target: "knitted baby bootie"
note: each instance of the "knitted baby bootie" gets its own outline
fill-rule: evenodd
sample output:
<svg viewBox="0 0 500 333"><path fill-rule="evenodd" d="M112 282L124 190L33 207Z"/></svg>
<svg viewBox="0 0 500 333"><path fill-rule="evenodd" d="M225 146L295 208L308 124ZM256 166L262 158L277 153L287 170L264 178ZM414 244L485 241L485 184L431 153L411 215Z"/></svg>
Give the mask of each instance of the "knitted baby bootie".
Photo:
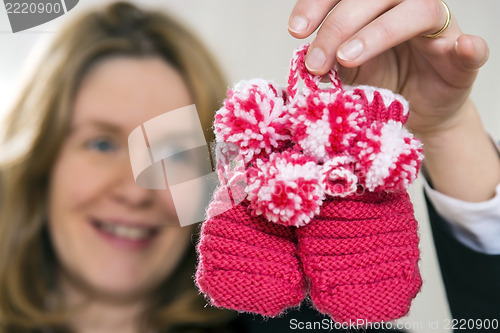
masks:
<svg viewBox="0 0 500 333"><path fill-rule="evenodd" d="M419 290L421 285L418 263L419 256L417 226L410 200L406 192L407 187L416 178L423 155L420 142L402 127L408 117L409 107L404 98L385 89L363 86L343 88L335 73L330 73L332 88L319 88L319 78L309 75L302 64L307 47L299 50L295 55L289 82L291 137L306 155L314 157L318 164L321 181L326 197L317 216L308 224L296 229L299 245L298 254L310 283L310 296L313 304L320 312L330 315L335 322L362 323L387 321L402 317L409 311L411 301ZM298 92L295 81L297 76L303 79L306 86L302 93Z"/></svg>
<svg viewBox="0 0 500 333"><path fill-rule="evenodd" d="M283 92L280 88L269 82L262 80L253 80L240 82L234 89L230 90L222 108L217 113L214 126L218 143L224 143L223 152L237 146L241 166L235 170L228 170L233 167L234 161L228 161L218 164L219 176L223 184L216 192L213 200L207 210L207 220L203 223L198 246L199 263L196 274L196 284L213 305L243 312L250 312L268 316L276 316L288 308L298 306L305 296L307 291L301 264L297 256L297 243L292 226L271 222L264 216L270 216L271 211L257 213L264 185L271 186L268 181L271 176L267 167L272 158L274 165L286 162L287 155L275 154L270 158L271 150L285 148L285 142L289 137L287 128L282 117L285 113ZM309 159L302 162L307 168ZM319 212L319 204L312 208ZM255 187L257 182L262 185Z"/></svg>
<svg viewBox="0 0 500 333"><path fill-rule="evenodd" d="M418 248L417 223L413 216L413 211L411 203L406 192L367 192L360 195L354 194L344 198L329 198L323 202L320 215L314 219L305 227L296 230L299 241L299 256L303 264L304 270L310 281L310 297L315 307L321 312L330 315L335 322L378 322L392 320L406 315L409 310L411 302L421 286L421 280L418 267L419 252Z"/></svg>
<svg viewBox="0 0 500 333"><path fill-rule="evenodd" d="M276 316L288 308L298 306L306 294L306 287L301 265L296 255L297 245L292 228L269 222L261 216L252 216L247 204L243 202L220 214L209 218L203 223L198 247L199 261L196 277L198 287L208 298L213 305L240 311L257 313L268 316ZM220 201L214 200L211 205L221 205Z"/></svg>

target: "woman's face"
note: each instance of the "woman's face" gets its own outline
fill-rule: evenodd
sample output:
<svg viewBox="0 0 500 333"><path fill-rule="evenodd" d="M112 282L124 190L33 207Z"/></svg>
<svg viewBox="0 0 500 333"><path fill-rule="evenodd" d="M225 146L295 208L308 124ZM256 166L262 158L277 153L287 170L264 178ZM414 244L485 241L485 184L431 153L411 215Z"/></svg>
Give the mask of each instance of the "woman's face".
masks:
<svg viewBox="0 0 500 333"><path fill-rule="evenodd" d="M150 290L170 274L188 246L192 228L165 227L178 219L168 190L149 190L138 187L134 182L127 146L128 136L132 130L146 121L168 111L193 104L183 78L174 69L159 58L141 58L115 57L103 61L95 66L85 77L76 96L71 127L51 174L48 212L49 230L55 250L66 277L82 286L100 294L116 298L137 297Z"/></svg>

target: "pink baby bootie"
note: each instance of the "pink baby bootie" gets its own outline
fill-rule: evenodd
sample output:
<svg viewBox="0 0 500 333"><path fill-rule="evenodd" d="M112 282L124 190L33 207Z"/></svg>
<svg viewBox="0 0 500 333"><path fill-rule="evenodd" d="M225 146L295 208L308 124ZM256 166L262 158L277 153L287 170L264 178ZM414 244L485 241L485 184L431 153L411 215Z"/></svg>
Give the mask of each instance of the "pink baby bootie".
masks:
<svg viewBox="0 0 500 333"><path fill-rule="evenodd" d="M355 194L344 198L332 198L324 201L320 215L305 227L296 229L299 242L299 256L303 264L305 273L310 279L310 294L312 302L320 312L330 315L334 321L346 323L362 323L387 321L402 317L409 311L411 301L422 286L418 266L419 252L418 247L417 224L413 216L412 206L406 192L367 192L362 195Z"/></svg>
<svg viewBox="0 0 500 333"><path fill-rule="evenodd" d="M293 227L268 221L264 216L269 216L270 212L258 215L254 212L259 209L258 190L255 188L250 200L248 187L258 181L265 182L269 172L266 168L272 151L283 148L289 134L282 117L286 112L281 89L269 82L262 80L240 82L234 89L229 91L223 107L217 113L214 125L218 143L228 143L237 148L239 166L235 168L229 164L236 163L223 158L218 159L219 177L223 184L216 193L207 211L208 219L203 223L198 246L199 262L196 274L196 282L200 290L205 294L212 305L270 316L278 315L288 308L298 306L306 294L306 286L301 264L297 256L297 245ZM280 156L275 156L274 163L280 163ZM222 150L229 148L225 145Z"/></svg>
<svg viewBox="0 0 500 333"><path fill-rule="evenodd" d="M408 116L408 104L402 97L387 90L364 86L342 88L334 74L330 74L333 88L323 89L318 88L318 79L310 76L303 66L305 48L296 53L297 71L307 86L303 93L293 96L290 108L292 127L292 138L306 154L313 156L319 163L326 197L319 214L308 225L296 229L299 246L299 257L310 283L310 296L314 305L320 312L330 315L334 321L348 323L362 323L388 321L404 316L409 310L412 301L422 284L418 266L419 257L417 224L406 188L416 178L422 158L421 143L402 127Z"/></svg>
<svg viewBox="0 0 500 333"><path fill-rule="evenodd" d="M240 311L257 313L269 316L276 316L288 308L297 306L305 296L306 288L301 265L296 255L297 247L294 234L292 228L268 222L265 218L252 216L247 204L235 205L224 213L209 218L202 226L201 237L198 247L199 257L199 265L196 275L196 279L199 289L208 295L210 302L215 306L233 309Z"/></svg>

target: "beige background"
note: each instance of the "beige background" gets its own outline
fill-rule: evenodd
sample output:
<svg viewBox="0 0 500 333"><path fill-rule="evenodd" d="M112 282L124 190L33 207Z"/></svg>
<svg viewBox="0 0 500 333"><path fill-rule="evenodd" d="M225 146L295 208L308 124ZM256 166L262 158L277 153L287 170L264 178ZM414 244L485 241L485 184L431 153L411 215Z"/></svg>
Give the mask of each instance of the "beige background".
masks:
<svg viewBox="0 0 500 333"><path fill-rule="evenodd" d="M156 8L165 8L186 21L202 38L216 56L223 67L231 83L244 79L259 77L273 80L281 84L285 83L289 58L293 49L301 43L288 35L286 26L294 1L282 0L184 0L148 1L135 1ZM497 16L500 11L500 1L496 0L471 1L467 0L448 0L449 6L459 21L464 32L480 35L488 41L491 49L490 60L481 71L473 91L473 97L481 113L488 131L500 139L500 86L500 40L497 34L500 30L500 21ZM422 290L415 300L410 313L403 321L411 328L409 332L449 332L443 328L445 319L449 317L449 313L424 206L421 184L417 182L411 189L416 216L420 223L421 247L422 253L421 266L424 282ZM67 15L28 31L15 34L11 33L4 6L0 3L0 117L4 113L22 77L22 68L27 63L28 54L46 39L51 37L63 21L87 7L107 1L99 0L80 0L79 4ZM429 328L430 323L437 324L439 328L433 330Z"/></svg>

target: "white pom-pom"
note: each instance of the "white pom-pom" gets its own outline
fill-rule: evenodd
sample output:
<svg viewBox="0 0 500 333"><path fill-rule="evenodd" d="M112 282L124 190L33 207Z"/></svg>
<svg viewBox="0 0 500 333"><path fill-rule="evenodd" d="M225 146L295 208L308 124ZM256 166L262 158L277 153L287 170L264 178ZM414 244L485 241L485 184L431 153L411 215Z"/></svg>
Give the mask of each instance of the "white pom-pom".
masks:
<svg viewBox="0 0 500 333"><path fill-rule="evenodd" d="M329 160L322 165L320 171L321 181L325 194L332 196L337 196L344 197L353 193L357 190L358 178L355 173L356 169L355 161L351 156L343 155L339 155Z"/></svg>
<svg viewBox="0 0 500 333"><path fill-rule="evenodd" d="M365 186L369 191L379 190L406 189L414 181L417 176L423 156L421 142L405 129L400 122L390 120L386 123L373 123L371 127L366 131L365 141L358 144L360 148L359 157L360 162L364 167L366 172L365 177Z"/></svg>
<svg viewBox="0 0 500 333"><path fill-rule="evenodd" d="M322 186L319 182L318 166L312 159L298 153L286 151L282 153L273 153L266 162L258 160L255 166L248 170L248 185L247 190L250 207L256 215L262 215L269 221L285 225L298 227L306 225L319 211L324 197Z"/></svg>
<svg viewBox="0 0 500 333"><path fill-rule="evenodd" d="M234 89L229 91L223 107L218 111L215 117L214 128L217 141L237 144L246 164L261 156L268 155L274 150L283 146L285 141L290 138L287 122L287 113L282 89L273 83L260 79L254 79L249 81L243 81L237 84Z"/></svg>
<svg viewBox="0 0 500 333"><path fill-rule="evenodd" d="M336 155L345 151L352 145L360 129L365 120L361 105L355 101L352 97L339 90L333 89L328 90L322 90L305 94L298 94L290 106L290 117L292 140L297 143L305 154L314 158L317 162L321 163Z"/></svg>

